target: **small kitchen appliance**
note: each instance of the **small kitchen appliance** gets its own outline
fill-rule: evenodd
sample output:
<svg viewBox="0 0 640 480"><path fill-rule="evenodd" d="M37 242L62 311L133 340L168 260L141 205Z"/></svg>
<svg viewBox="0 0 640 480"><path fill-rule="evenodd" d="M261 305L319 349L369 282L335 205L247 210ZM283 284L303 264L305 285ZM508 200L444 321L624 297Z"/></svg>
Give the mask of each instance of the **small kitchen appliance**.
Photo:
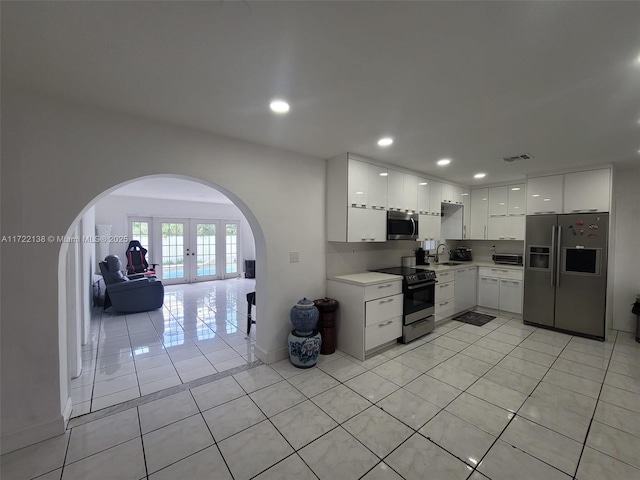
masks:
<svg viewBox="0 0 640 480"><path fill-rule="evenodd" d="M450 261L472 261L472 249L465 247L459 247L450 250Z"/></svg>
<svg viewBox="0 0 640 480"><path fill-rule="evenodd" d="M519 254L513 254L506 253L502 254L493 254L492 257L494 263L498 264L519 265L523 265L523 255Z"/></svg>

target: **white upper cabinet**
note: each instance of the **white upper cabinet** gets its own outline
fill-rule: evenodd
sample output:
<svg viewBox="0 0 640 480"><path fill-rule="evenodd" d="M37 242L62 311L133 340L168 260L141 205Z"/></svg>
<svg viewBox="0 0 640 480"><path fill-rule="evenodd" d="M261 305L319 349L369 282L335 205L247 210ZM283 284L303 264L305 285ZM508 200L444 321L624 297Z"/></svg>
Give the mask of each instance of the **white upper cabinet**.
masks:
<svg viewBox="0 0 640 480"><path fill-rule="evenodd" d="M566 174L564 180L564 213L593 212L606 212L610 211L610 197L611 171L607 168Z"/></svg>
<svg viewBox="0 0 640 480"><path fill-rule="evenodd" d="M368 206L369 200L369 164L357 160L349 159L348 164L348 204L351 206Z"/></svg>
<svg viewBox="0 0 640 480"><path fill-rule="evenodd" d="M470 189L462 189L461 196L461 202L463 206L463 227L462 238L466 239L470 238L470 223L471 219L470 196Z"/></svg>
<svg viewBox="0 0 640 480"><path fill-rule="evenodd" d="M404 190L404 209L409 211L414 212L418 210L417 199L418 191L418 187L417 176L408 173L404 173L403 178Z"/></svg>
<svg viewBox="0 0 640 480"><path fill-rule="evenodd" d="M526 189L527 206L526 211L527 215L563 213L563 193L564 175L553 175L551 176L528 178Z"/></svg>
<svg viewBox="0 0 640 480"><path fill-rule="evenodd" d="M526 213L526 184L518 184L516 185L510 185L508 192L508 216L524 216Z"/></svg>
<svg viewBox="0 0 640 480"><path fill-rule="evenodd" d="M400 211L405 211L404 202L405 198L404 193L404 173L399 171L389 169L387 180L388 184L387 205L389 210Z"/></svg>
<svg viewBox="0 0 640 480"><path fill-rule="evenodd" d="M444 183L442 183L441 190L441 202L444 203L454 203L455 194L454 193L454 186L450 184Z"/></svg>
<svg viewBox="0 0 640 480"><path fill-rule="evenodd" d="M442 183L440 182L431 180L430 187L430 215L441 216L442 191Z"/></svg>
<svg viewBox="0 0 640 480"><path fill-rule="evenodd" d="M508 208L507 204L508 200L508 186L489 187L488 194L488 217L506 217L508 212Z"/></svg>
<svg viewBox="0 0 640 480"><path fill-rule="evenodd" d="M386 168L370 164L369 167L369 180L368 184L369 186L368 199L370 207L374 209L387 209L387 177L388 173Z"/></svg>
<svg viewBox="0 0 640 480"><path fill-rule="evenodd" d="M419 240L428 241L435 241L437 245L440 241L442 236L442 227L441 218L436 216L419 214Z"/></svg>
<svg viewBox="0 0 640 480"><path fill-rule="evenodd" d="M417 212L420 214L430 214L430 185L431 181L427 179L418 177L417 180Z"/></svg>
<svg viewBox="0 0 640 480"><path fill-rule="evenodd" d="M347 242L386 242L386 212L382 210L376 210L365 208L360 208L348 207Z"/></svg>
<svg viewBox="0 0 640 480"><path fill-rule="evenodd" d="M488 205L488 188L472 189L471 192L471 197L470 206L471 213L470 226L471 224L469 239L487 239L487 231Z"/></svg>

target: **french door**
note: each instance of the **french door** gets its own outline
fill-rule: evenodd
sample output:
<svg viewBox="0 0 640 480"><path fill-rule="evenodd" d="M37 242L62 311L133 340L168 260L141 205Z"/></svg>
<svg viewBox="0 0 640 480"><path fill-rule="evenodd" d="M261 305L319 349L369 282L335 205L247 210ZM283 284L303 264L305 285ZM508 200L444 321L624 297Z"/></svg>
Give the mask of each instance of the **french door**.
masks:
<svg viewBox="0 0 640 480"><path fill-rule="evenodd" d="M186 283L234 277L238 276L238 237L239 221L204 219L194 219L160 218L154 220L155 233L154 240L156 250L161 252L160 264L157 270L164 284L181 283Z"/></svg>

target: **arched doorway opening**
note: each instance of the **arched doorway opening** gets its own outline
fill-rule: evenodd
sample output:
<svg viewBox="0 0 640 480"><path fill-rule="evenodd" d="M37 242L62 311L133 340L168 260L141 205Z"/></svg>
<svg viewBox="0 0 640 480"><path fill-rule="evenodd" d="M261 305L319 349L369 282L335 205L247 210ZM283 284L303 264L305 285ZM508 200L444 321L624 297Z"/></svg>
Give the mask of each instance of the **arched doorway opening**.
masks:
<svg viewBox="0 0 640 480"><path fill-rule="evenodd" d="M104 215L96 215L96 208L119 191L132 192L142 183L163 182L166 191L167 181L180 182L189 186L186 190L211 193L227 199L229 204L241 214L243 226L251 231L256 263L256 279L258 283L262 271L266 247L262 230L254 215L242 200L222 187L200 179L178 175L153 175L132 179L114 186L97 196L83 208L67 231L66 237L70 240L62 242L59 255L58 269L59 287L59 332L61 401L65 408L65 418L89 412L84 404L80 409L78 398L73 398L71 386L77 387L79 383L71 384L70 379L88 373L82 371L83 360L91 354L92 347L84 349L80 346L91 336L90 314L93 292L91 287L93 275L101 256L94 247L101 245L92 242L91 238L95 236L95 226L104 220ZM201 325L207 322L195 318L192 308L186 308L182 302L180 306L172 305L177 310L165 309L149 314L150 325L154 323L160 328L171 330L177 325L184 326L184 322ZM163 210L160 204L154 209L135 207L129 210L130 216L124 215L122 209L115 208L114 216L120 217L121 225L113 231L111 237L127 239L129 235L123 229L135 215L150 213L161 219ZM183 347L194 340L183 335L173 338L174 333L168 333L174 346ZM103 360L110 355L103 355L102 369L108 373L121 367ZM198 291L200 298L216 298L201 284ZM236 284L232 297L241 297L246 293L247 285L238 288ZM109 328L116 328L118 322L126 324L124 317L115 317L108 322ZM86 375L87 390L92 387L98 373L96 368L93 377ZM110 247L110 253L118 252L127 245L115 244ZM198 340L214 340L209 331L209 335L198 335ZM170 289L170 296L175 299L184 295ZM246 313L246 303L238 301L237 306ZM237 326L245 321L241 318L233 318ZM128 372L120 368L121 377L137 371ZM117 358L117 351L126 351L115 346L113 355ZM255 344L259 345L259 328L255 340ZM240 277L242 272L236 269L235 278ZM131 321L144 322L140 316ZM246 327L237 331L245 335ZM220 322L220 316L209 319ZM204 215L200 212L192 215L198 217ZM188 205L188 201L184 200L182 205ZM193 270L201 270L200 265ZM195 196L189 200L198 200ZM112 201L109 208L114 208ZM187 268L186 263L180 268ZM235 333L226 331L227 335ZM158 251L165 249L161 246Z"/></svg>

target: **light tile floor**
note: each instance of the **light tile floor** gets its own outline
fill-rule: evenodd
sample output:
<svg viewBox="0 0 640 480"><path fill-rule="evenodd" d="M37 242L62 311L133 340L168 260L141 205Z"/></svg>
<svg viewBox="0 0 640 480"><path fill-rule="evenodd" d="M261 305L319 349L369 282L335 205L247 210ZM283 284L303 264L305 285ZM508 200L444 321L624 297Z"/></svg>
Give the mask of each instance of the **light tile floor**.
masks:
<svg viewBox="0 0 640 480"><path fill-rule="evenodd" d="M163 480L181 478L198 479L401 479L476 480L527 479L640 480L640 346L629 333L611 332L604 343L522 325L521 320L500 316L482 328L454 321L439 326L433 333L408 345L396 345L362 362L340 352L321 357L316 368L300 371L286 360L270 365L262 365L141 404L126 402L109 414L109 409L74 419L66 434L1 457L3 478L52 480L101 479Z"/></svg>
<svg viewBox="0 0 640 480"><path fill-rule="evenodd" d="M174 386L256 361L253 351L257 324L252 327L251 336L247 337L247 310L246 293L255 291L255 280L237 278L228 280L166 286L164 307L156 311L127 315L111 315L103 312L102 308L94 308L91 323L91 341L83 347L82 356L83 363L82 374L71 382L71 394L73 405L72 418ZM256 312L255 306L252 311L255 320Z"/></svg>

